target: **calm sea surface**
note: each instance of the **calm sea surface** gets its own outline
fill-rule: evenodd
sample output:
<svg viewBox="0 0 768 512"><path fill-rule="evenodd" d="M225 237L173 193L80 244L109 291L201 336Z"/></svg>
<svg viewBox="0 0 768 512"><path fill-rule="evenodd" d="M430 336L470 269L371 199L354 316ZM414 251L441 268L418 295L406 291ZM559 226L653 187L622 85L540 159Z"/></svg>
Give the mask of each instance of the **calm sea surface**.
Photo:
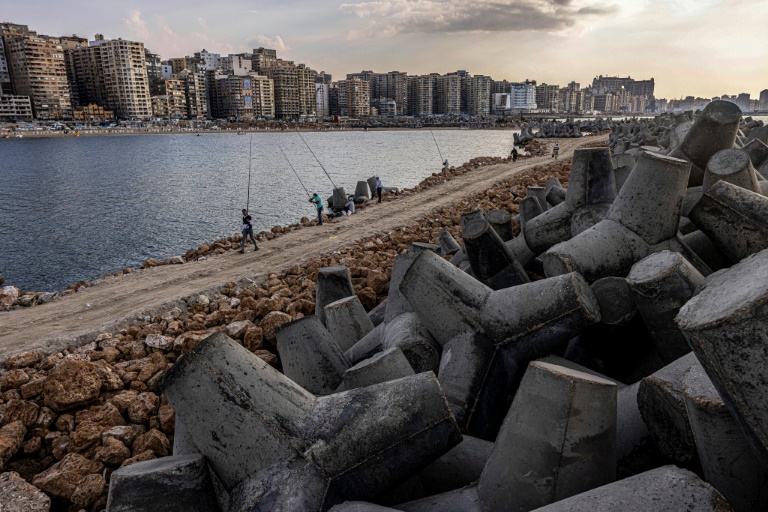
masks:
<svg viewBox="0 0 768 512"><path fill-rule="evenodd" d="M29 138L0 140L0 271L8 284L32 291L59 291L80 280L91 280L129 266L137 266L147 258L164 259L239 231L247 194L249 142L252 137L233 134L182 134L146 136L93 136L40 139ZM439 153L429 131L414 131L303 133L305 139L336 183L352 193L358 181L378 173L386 186L412 187L441 167ZM303 189L277 147L281 146L309 190L329 197L333 186L296 133L262 133L253 135L250 205L256 231L295 222L301 217L315 215ZM454 166L479 156L507 156L512 147L513 131L438 130L433 131L444 157Z"/></svg>

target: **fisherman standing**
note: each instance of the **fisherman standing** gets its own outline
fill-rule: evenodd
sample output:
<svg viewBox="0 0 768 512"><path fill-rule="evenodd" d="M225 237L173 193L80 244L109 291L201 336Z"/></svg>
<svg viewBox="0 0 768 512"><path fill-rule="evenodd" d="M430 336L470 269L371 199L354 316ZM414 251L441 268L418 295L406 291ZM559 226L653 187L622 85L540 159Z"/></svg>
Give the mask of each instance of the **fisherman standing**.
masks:
<svg viewBox="0 0 768 512"><path fill-rule="evenodd" d="M556 160L558 159L559 149L559 147L557 143L554 144L552 158L554 158Z"/></svg>
<svg viewBox="0 0 768 512"><path fill-rule="evenodd" d="M312 197L308 200L315 204L317 209L318 225L323 225L323 213L322 215L323 207L323 202L321 197L315 192Z"/></svg>
<svg viewBox="0 0 768 512"><path fill-rule="evenodd" d="M445 159L443 163L443 168L449 168L449 164L448 159Z"/></svg>
<svg viewBox="0 0 768 512"><path fill-rule="evenodd" d="M517 147L513 147L512 152L511 150L512 161L515 162L517 161L518 157L518 152L516 148Z"/></svg>
<svg viewBox="0 0 768 512"><path fill-rule="evenodd" d="M246 238L249 237L253 243L254 247L255 247L254 252L260 250L254 238L252 222L252 217L248 213L248 209L243 209L242 212L243 217L242 222L242 238L241 249L238 253L244 253L245 251Z"/></svg>
<svg viewBox="0 0 768 512"><path fill-rule="evenodd" d="M383 186L382 181L377 174L376 179L376 190L378 197L378 203L382 203L382 194Z"/></svg>

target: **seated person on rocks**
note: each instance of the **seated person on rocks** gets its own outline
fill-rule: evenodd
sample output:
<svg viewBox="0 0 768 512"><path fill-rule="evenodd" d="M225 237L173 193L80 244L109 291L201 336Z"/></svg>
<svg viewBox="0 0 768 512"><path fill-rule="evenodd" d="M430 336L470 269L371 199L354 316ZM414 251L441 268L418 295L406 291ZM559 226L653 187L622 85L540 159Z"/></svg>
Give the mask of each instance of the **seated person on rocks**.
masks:
<svg viewBox="0 0 768 512"><path fill-rule="evenodd" d="M349 216L355 213L356 213L356 208L353 199L349 199L349 201L345 204L344 209L345 214Z"/></svg>

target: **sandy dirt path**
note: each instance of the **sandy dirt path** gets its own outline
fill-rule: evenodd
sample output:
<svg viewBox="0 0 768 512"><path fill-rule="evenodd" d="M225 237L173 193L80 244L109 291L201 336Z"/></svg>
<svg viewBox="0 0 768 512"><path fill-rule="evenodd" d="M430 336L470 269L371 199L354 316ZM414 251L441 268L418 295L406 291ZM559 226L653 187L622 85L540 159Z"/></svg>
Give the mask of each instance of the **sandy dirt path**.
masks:
<svg viewBox="0 0 768 512"><path fill-rule="evenodd" d="M113 278L48 304L0 313L0 362L15 353L34 349L48 352L91 341L100 333L114 332L142 319L181 304L186 298L218 289L226 282L248 278L255 281L270 273L277 272L366 237L407 224L436 208L473 195L512 175L549 161L550 157L537 157L532 159L481 168L417 194L389 202L373 205L341 222L301 229L270 241L260 242L261 251L242 254L232 251L197 262L156 267ZM569 158L577 146L601 140L594 137L559 141L561 158Z"/></svg>

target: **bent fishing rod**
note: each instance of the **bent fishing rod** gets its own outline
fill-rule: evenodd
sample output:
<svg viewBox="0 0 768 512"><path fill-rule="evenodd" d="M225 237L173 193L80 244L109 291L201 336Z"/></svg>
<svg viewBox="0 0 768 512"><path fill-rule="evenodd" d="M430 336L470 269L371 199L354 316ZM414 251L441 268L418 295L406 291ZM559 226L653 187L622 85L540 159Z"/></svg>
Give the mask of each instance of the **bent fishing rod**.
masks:
<svg viewBox="0 0 768 512"><path fill-rule="evenodd" d="M252 152L252 147L253 135L251 135L249 143L249 154L248 177L247 201L246 210L250 209L249 208L250 193L251 177Z"/></svg>
<svg viewBox="0 0 768 512"><path fill-rule="evenodd" d="M329 179L333 186L335 191L338 187L335 184L327 171L318 158L307 143L299 131L298 127L294 129L309 150L312 155L320 166L323 171Z"/></svg>
<svg viewBox="0 0 768 512"><path fill-rule="evenodd" d="M310 198L312 197L308 190L302 181L300 177L288 158L280 146L278 146L278 148L290 167L296 176L299 182L302 186L304 189L306 193Z"/></svg>
<svg viewBox="0 0 768 512"><path fill-rule="evenodd" d="M433 131L430 128L430 134L431 134L434 141L440 157L441 164L443 164L445 162L444 158L443 158L438 144L434 135Z"/></svg>

